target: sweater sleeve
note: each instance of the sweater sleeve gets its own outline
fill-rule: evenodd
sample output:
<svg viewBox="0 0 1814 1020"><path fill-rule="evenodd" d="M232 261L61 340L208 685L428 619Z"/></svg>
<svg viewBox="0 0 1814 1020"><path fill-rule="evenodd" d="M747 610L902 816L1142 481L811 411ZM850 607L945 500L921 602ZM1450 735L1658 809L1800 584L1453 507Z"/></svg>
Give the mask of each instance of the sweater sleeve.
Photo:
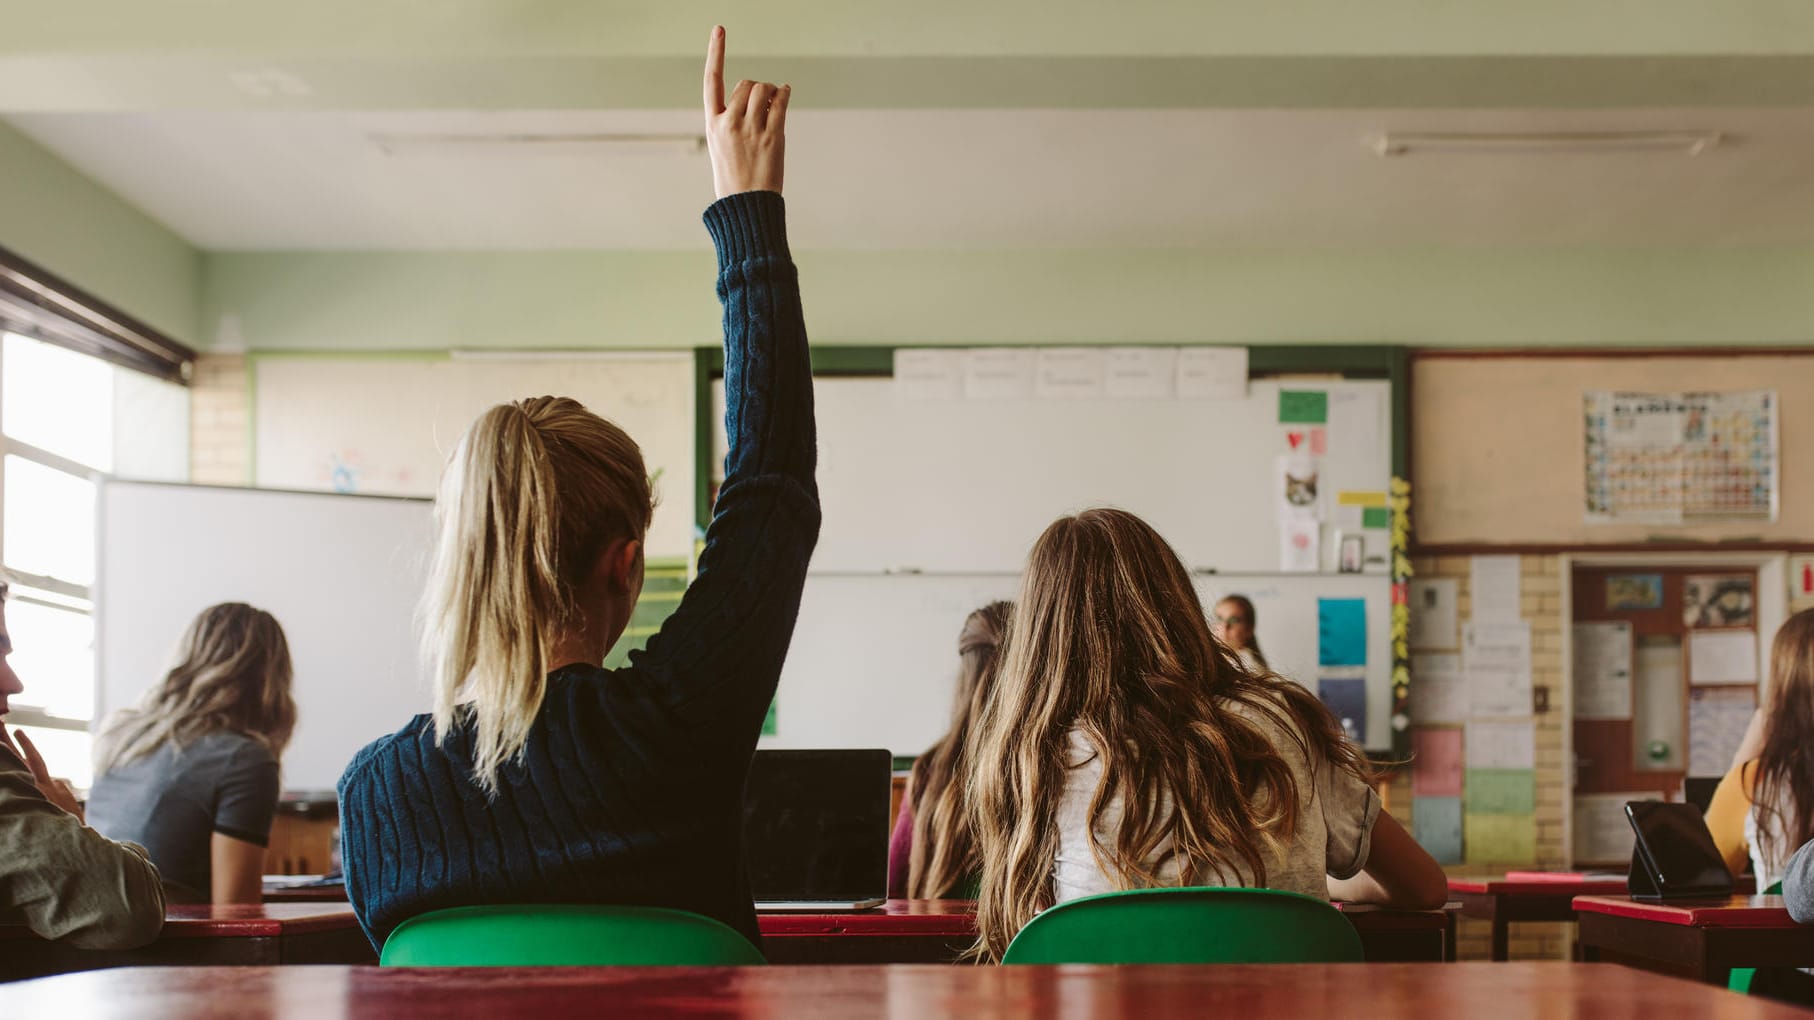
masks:
<svg viewBox="0 0 1814 1020"><path fill-rule="evenodd" d="M1755 764L1748 762L1735 767L1723 778L1717 787L1705 816L1709 831L1730 873L1735 876L1742 874L1748 861L1749 849L1745 839L1744 828L1745 819L1751 807L1750 776L1746 776L1747 767Z"/></svg>
<svg viewBox="0 0 1814 1020"><path fill-rule="evenodd" d="M758 724L774 692L798 611L808 561L818 536L820 514L815 477L816 442L810 363L796 270L786 245L784 201L777 192L749 192L726 197L707 209L703 219L716 244L725 351L725 421L728 443L724 477L695 578L675 612L640 653L631 653L631 668L653 677L666 703L684 719L724 713Z"/></svg>
<svg viewBox="0 0 1814 1020"><path fill-rule="evenodd" d="M1814 923L1814 842L1810 842L1796 851L1787 863L1782 881L1782 893L1788 911L1797 922L1804 924Z"/></svg>
<svg viewBox="0 0 1814 1020"><path fill-rule="evenodd" d="M20 920L38 936L86 949L122 949L143 946L156 938L164 922L165 902L158 872L138 846L111 841L42 797L23 762L6 749L0 748L0 914Z"/></svg>
<svg viewBox="0 0 1814 1020"><path fill-rule="evenodd" d="M915 824L910 790L904 793L900 803L894 828L891 834L887 867L887 894L889 898L907 898L914 825Z"/></svg>

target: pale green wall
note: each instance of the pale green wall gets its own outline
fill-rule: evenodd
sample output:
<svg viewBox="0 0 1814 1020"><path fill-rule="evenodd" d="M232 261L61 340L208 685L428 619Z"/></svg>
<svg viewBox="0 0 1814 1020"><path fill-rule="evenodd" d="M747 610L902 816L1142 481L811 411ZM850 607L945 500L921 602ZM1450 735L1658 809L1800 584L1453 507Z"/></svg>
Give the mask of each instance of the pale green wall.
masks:
<svg viewBox="0 0 1814 1020"><path fill-rule="evenodd" d="M170 230L83 175L6 124L0 122L0 244L180 341L194 343L199 335L202 260L199 252Z"/></svg>
<svg viewBox="0 0 1814 1020"><path fill-rule="evenodd" d="M1597 346L1809 343L1814 334L1814 248L1215 251L798 252L810 333L821 343L1256 342L1391 342L1421 345L1546 345ZM210 333L255 349L426 349L522 347L683 347L717 342L712 256L705 252L406 254L215 253L207 256L205 315Z"/></svg>

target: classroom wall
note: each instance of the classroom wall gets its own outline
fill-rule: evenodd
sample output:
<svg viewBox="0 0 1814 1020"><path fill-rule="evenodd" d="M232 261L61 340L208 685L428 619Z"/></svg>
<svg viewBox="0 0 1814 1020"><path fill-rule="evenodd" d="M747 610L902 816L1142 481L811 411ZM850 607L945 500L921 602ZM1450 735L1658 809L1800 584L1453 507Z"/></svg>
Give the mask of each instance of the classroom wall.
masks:
<svg viewBox="0 0 1814 1020"><path fill-rule="evenodd" d="M195 484L246 485L251 483L250 391L246 356L236 354L208 354L197 358L191 386L191 479Z"/></svg>
<svg viewBox="0 0 1814 1020"><path fill-rule="evenodd" d="M85 176L8 125L0 121L0 245L180 341L193 344L199 336L202 260L200 253L167 228Z"/></svg>
<svg viewBox="0 0 1814 1020"><path fill-rule="evenodd" d="M1389 342L1423 346L1656 346L1806 343L1814 333L1814 248L1603 248L1289 250L1061 249L1030 251L798 251L809 330L816 342L853 344L1113 342L1195 343ZM205 343L243 344L249 349L442 350L453 348L688 347L716 342L720 334L711 253L699 252L209 253L203 271Z"/></svg>
<svg viewBox="0 0 1814 1020"><path fill-rule="evenodd" d="M1478 543L1594 546L1648 541L1658 536L1673 540L1758 540L1764 543L1806 543L1814 534L1814 445L1805 441L1814 418L1814 354L1747 356L1713 353L1662 357L1415 357L1412 362L1411 469L1415 486L1415 540L1419 546ZM1584 466L1583 392L1601 390L1656 392L1756 390L1773 390L1779 395L1779 516L1775 522L1681 525L1585 523ZM1703 343L1747 341L1741 326L1707 334ZM1742 321L1744 310L1724 305L1715 311Z"/></svg>
<svg viewBox="0 0 1814 1020"><path fill-rule="evenodd" d="M1570 775L1565 756L1564 733L1568 719L1562 687L1562 595L1559 556L1524 556L1521 560L1521 614L1530 625L1532 634L1531 663L1533 688L1548 688L1549 711L1531 717L1535 725L1535 859L1511 860L1482 853L1464 844L1465 863L1445 866L1451 876L1499 876L1509 869L1560 868L1569 863L1564 817L1570 789ZM1572 925L1523 923L1511 927L1511 959L1570 959L1573 936ZM1452 578L1458 581L1458 619L1465 624L1471 617L1470 560L1465 556L1413 557L1416 578ZM1463 960L1490 960L1491 927L1486 921L1459 920L1457 954ZM1405 802L1416 808L1407 788Z"/></svg>

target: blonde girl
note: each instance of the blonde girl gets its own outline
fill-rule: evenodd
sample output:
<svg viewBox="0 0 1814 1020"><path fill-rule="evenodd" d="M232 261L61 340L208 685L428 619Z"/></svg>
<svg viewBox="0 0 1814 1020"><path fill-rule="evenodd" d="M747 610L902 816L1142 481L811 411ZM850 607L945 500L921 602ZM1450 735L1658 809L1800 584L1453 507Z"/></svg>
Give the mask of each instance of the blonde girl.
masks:
<svg viewBox="0 0 1814 1020"><path fill-rule="evenodd" d="M173 902L261 903L265 852L279 797L279 764L296 722L290 651L283 630L271 613L242 603L224 603L204 609L180 640L176 664L136 708L120 712L102 728L96 779L87 805L87 821L104 836L144 846L163 877L167 898Z"/></svg>
<svg viewBox="0 0 1814 1020"><path fill-rule="evenodd" d="M810 370L797 278L787 245L781 187L788 88L741 81L726 100L722 84L724 32L716 29L709 44L705 84L707 135L718 199L704 215L716 248L725 340L726 472L694 581L673 615L625 669L600 666L626 628L644 578L642 545L654 508L647 468L635 442L618 427L572 400L546 396L495 407L475 421L451 456L437 500L439 541L424 608L427 653L436 676L436 709L362 750L340 780L344 860L349 899L375 945L405 918L467 903L569 902L663 906L715 917L759 943L740 845L743 786L765 712L776 689L819 525Z"/></svg>

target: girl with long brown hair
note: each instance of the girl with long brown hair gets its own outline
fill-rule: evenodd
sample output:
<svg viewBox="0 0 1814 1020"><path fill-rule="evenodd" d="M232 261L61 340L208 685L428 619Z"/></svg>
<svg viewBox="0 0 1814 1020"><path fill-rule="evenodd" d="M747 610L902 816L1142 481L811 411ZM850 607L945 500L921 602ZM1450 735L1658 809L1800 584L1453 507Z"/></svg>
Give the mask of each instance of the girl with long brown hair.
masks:
<svg viewBox="0 0 1814 1020"><path fill-rule="evenodd" d="M787 244L782 185L788 87L743 81L725 97L722 28L708 42L704 83L705 129L717 199L703 215L717 252L717 291L723 310L726 471L694 579L675 611L623 669L603 669L607 654L625 633L643 582L643 542L654 513L649 471L635 442L622 429L570 399L543 396L492 408L474 422L451 456L435 503L440 537L423 604L425 648L436 682L435 708L360 751L339 782L348 899L375 946L412 915L462 905L549 902L658 906L708 915L760 942L746 870L740 855L744 784L792 633L820 520L810 363L798 278Z"/></svg>
<svg viewBox="0 0 1814 1020"><path fill-rule="evenodd" d="M1797 848L1814 839L1814 610L1804 610L1788 618L1772 640L1767 710L1762 713L1762 744L1755 758L1739 763L1721 780L1707 811L1708 826L1730 870L1736 877L1750 860L1760 891L1782 878L1786 861Z"/></svg>
<svg viewBox="0 0 1814 1020"><path fill-rule="evenodd" d="M992 690L999 651L1013 604L997 600L969 614L959 635L960 669L953 704L951 724L946 734L915 760L890 843L888 882L890 897L920 899L969 898L980 867L970 829L962 780L965 746Z"/></svg>
<svg viewBox="0 0 1814 1020"><path fill-rule="evenodd" d="M88 822L105 836L142 845L163 876L168 898L175 902L260 903L265 852L279 796L279 764L296 722L290 651L281 625L270 613L243 603L223 603L203 610L183 635L175 665L136 708L122 711L107 723L100 735L98 773L87 807Z"/></svg>
<svg viewBox="0 0 1814 1020"><path fill-rule="evenodd" d="M995 687L968 750L972 821L983 871L978 902L979 956L998 960L1022 925L1058 902L1093 893L1156 886L1258 886L1415 908L1438 907L1447 895L1444 873L1391 816L1382 812L1364 758L1313 694L1272 674L1247 672L1211 635L1200 600L1176 554L1150 526L1125 510L1095 509L1054 522L1031 551Z"/></svg>
<svg viewBox="0 0 1814 1020"><path fill-rule="evenodd" d="M1271 668L1260 647L1257 637L1257 613L1253 602L1245 596L1233 594L1221 598L1213 608L1210 624L1212 635L1238 657L1243 668L1250 672L1268 672Z"/></svg>

